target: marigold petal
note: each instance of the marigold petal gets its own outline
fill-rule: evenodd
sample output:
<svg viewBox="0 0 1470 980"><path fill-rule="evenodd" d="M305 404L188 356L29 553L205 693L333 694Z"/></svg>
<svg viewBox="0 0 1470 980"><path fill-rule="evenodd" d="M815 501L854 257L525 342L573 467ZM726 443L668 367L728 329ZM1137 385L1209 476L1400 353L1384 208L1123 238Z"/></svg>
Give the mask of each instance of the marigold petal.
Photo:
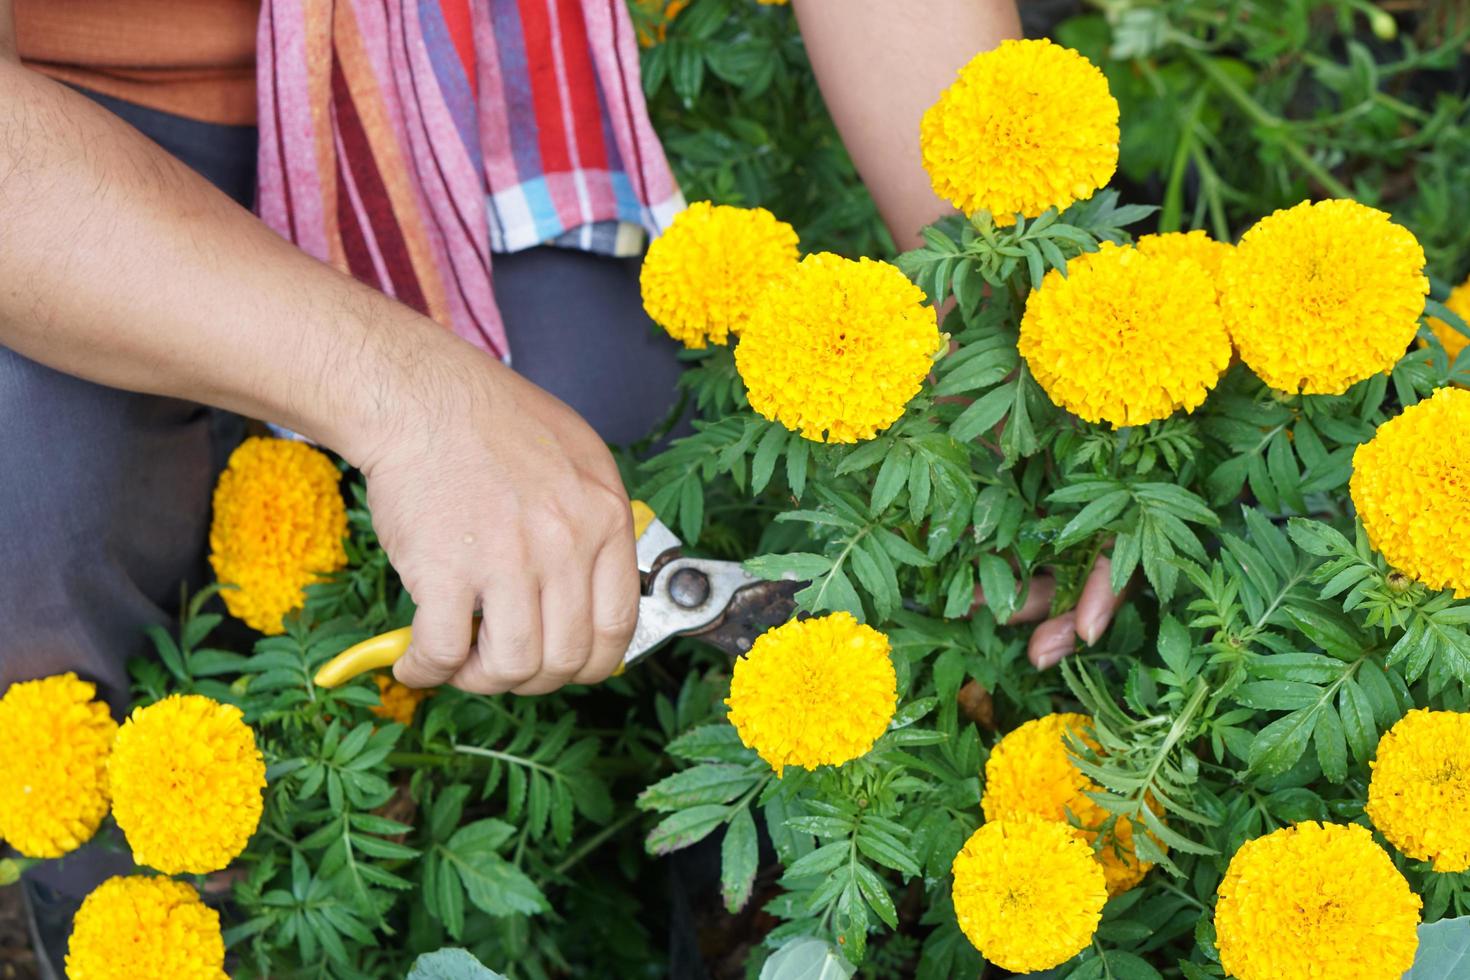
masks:
<svg viewBox="0 0 1470 980"><path fill-rule="evenodd" d="M110 878L86 897L75 917L66 958L68 980L228 980L224 967L224 947L218 912L204 905L196 891L189 885L161 877L135 876Z"/></svg>
<svg viewBox="0 0 1470 980"><path fill-rule="evenodd" d="M1231 345L1218 305L1216 286L1204 267L1194 260L1150 255L1135 248L1104 242L1099 250L1070 260L1065 273L1052 269L1028 299L1021 326L1018 350L1051 400L1084 420L1128 427L1166 418L1178 410L1192 411L1201 405L1231 360Z"/></svg>
<svg viewBox="0 0 1470 980"><path fill-rule="evenodd" d="M1033 218L1052 208L1063 209L1075 201L1087 198L1111 179L1118 162L1119 108L1101 71L1081 54L1045 39L1009 40L973 58L923 117L920 130L923 161L936 193L968 215L986 209L1000 226L1013 225L1016 213Z"/></svg>
<svg viewBox="0 0 1470 980"><path fill-rule="evenodd" d="M0 777L0 838L29 858L58 858L90 840L108 812L109 794L106 766L117 726L105 704L95 699L96 686L69 673L11 685L0 700Z"/></svg>
<svg viewBox="0 0 1470 980"><path fill-rule="evenodd" d="M1426 322L1447 353L1452 364L1459 355L1470 343L1470 338L1439 317L1428 317ZM1452 290L1445 303L1446 307L1465 321L1470 322L1470 277Z"/></svg>
<svg viewBox="0 0 1470 980"><path fill-rule="evenodd" d="M894 266L864 258L855 262L824 252L805 257L787 277L761 294L734 355L751 405L759 414L815 441L850 443L868 439L898 420L928 374L941 342L934 312L924 304L924 294Z"/></svg>
<svg viewBox="0 0 1470 980"><path fill-rule="evenodd" d="M1419 709L1411 710L1380 738L1372 770L1366 814L1396 849L1416 860L1432 861L1435 872L1452 873L1470 870L1470 713Z"/></svg>
<svg viewBox="0 0 1470 980"><path fill-rule="evenodd" d="M703 349L709 344L726 345L731 333L740 333L749 319L754 301L764 290L788 274L798 259L798 238L793 228L762 208L746 209L700 201L689 205L649 247L639 277L644 308L651 318L688 349Z"/></svg>
<svg viewBox="0 0 1470 980"><path fill-rule="evenodd" d="M759 636L748 653L736 661L728 700L729 718L744 744L756 751L778 774L789 764L812 770L822 765L839 765L866 754L891 722L897 701L896 679L886 635L858 622L845 611L822 617L788 622Z"/></svg>
<svg viewBox="0 0 1470 980"><path fill-rule="evenodd" d="M245 847L258 825L262 814L265 765L251 729L244 723L239 709L198 695L174 695L147 707L137 708L118 732L108 769L113 793L114 816L138 863L168 873L208 873L225 868Z"/></svg>
<svg viewBox="0 0 1470 980"><path fill-rule="evenodd" d="M304 604L304 587L346 566L347 558L343 540L347 532L346 510L339 488L340 474L327 455L300 441L252 437L236 448L214 491L210 562L220 582L234 587L222 590L223 600L232 615L265 634L282 633L284 616Z"/></svg>
<svg viewBox="0 0 1470 980"><path fill-rule="evenodd" d="M1024 816L1075 823L1103 866L1110 895L1118 895L1138 884L1153 865L1138 858L1133 845L1135 829L1128 817L1113 817L1089 795L1102 789L1077 768L1068 751L1068 737L1079 739L1096 751L1099 747L1092 735L1092 720L1084 714L1056 713L1026 722L1004 736L992 750L986 763L982 809L987 820L1012 819ZM1150 838L1159 850L1168 850L1152 833Z"/></svg>
<svg viewBox="0 0 1470 980"><path fill-rule="evenodd" d="M1470 391L1445 387L1380 426L1372 439L1354 452L1350 495L1371 543L1395 569L1433 589L1451 589L1458 598L1470 598Z"/></svg>
<svg viewBox="0 0 1470 980"><path fill-rule="evenodd" d="M1243 361L1270 387L1289 393L1338 394L1370 376L1391 369L1413 341L1429 284L1424 274L1425 255L1412 233L1391 221L1387 214L1350 200L1327 200L1280 210L1256 223L1225 258L1221 272L1222 306L1228 328Z"/></svg>
<svg viewBox="0 0 1470 980"><path fill-rule="evenodd" d="M1215 915L1216 943L1225 972L1240 980L1398 980L1412 964L1417 947L1421 901L1367 829L1357 825L1336 825L1307 821L1246 842L1233 856L1219 890Z"/></svg>
<svg viewBox="0 0 1470 980"><path fill-rule="evenodd" d="M1084 839L1066 823L1029 816L985 822L965 843L953 861L953 902L960 929L986 959L1006 970L1022 973L1045 970L1064 962L1088 946L1099 922L1107 896L1103 872Z"/></svg>
<svg viewBox="0 0 1470 980"><path fill-rule="evenodd" d="M1176 232L1142 235L1136 243L1136 248L1145 255L1156 258L1193 261L1204 269L1218 288L1224 261L1233 248L1230 244L1214 241L1204 230L1192 230L1187 232Z"/></svg>
<svg viewBox="0 0 1470 980"><path fill-rule="evenodd" d="M380 718L385 718L406 726L411 725L417 708L420 703L434 693L434 689L411 688L397 681L385 673L376 673L374 679L379 691L380 704L371 708L371 713Z"/></svg>

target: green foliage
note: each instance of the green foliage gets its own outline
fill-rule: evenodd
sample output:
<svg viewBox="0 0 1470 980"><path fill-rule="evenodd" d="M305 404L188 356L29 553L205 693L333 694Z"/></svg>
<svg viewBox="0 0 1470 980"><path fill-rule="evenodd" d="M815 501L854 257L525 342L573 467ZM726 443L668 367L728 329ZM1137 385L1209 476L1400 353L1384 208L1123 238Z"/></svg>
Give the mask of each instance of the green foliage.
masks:
<svg viewBox="0 0 1470 980"><path fill-rule="evenodd" d="M695 0L667 23L665 40L645 50L642 68L652 119L661 136L686 199L765 208L796 227L804 251L832 251L848 255L892 255L893 245L860 181L822 101L789 6L762 6L751 0ZM664 5L634 3L633 10L650 29L659 18L647 12Z"/></svg>
<svg viewBox="0 0 1470 980"><path fill-rule="evenodd" d="M1470 604L1407 581L1370 549L1347 504L1352 452L1385 420L1444 384L1470 383L1470 353L1452 364L1434 341L1339 397L1279 396L1236 364L1198 412L1120 431L1082 423L1051 404L1016 352L1019 315L1029 290L1076 255L1153 228L1203 227L1231 239L1264 213L1312 195L1343 193L1389 208L1422 238L1442 287L1470 266L1463 45L1470 27L1446 5L1386 27L1380 10L1354 0L1242 5L1234 0L1100 0L1055 32L1103 66L1123 108L1122 178L1155 207L1121 203L1114 191L1003 230L984 216L941 220L898 264L942 308L953 347L897 424L860 446L816 445L750 412L728 348L693 353L682 386L699 415L694 431L630 473L636 491L700 553L743 560L758 577L798 576L804 612L846 610L889 635L901 694L896 719L869 754L842 767L774 775L723 719L729 662L687 643L594 690L523 699L436 692L406 727L373 715L380 698L370 678L325 692L309 681L319 665L360 638L409 622L413 609L373 533L360 480L351 475L350 568L311 591L305 611L244 655L202 593L190 602L176 637L154 630L158 659L134 666L140 702L187 690L241 706L269 763L263 826L244 855L225 926L240 977L474 977L472 956L519 978L663 976L665 907L655 886L664 856L696 845L719 851L719 903L746 923L750 974L772 979L975 975L984 964L958 929L949 895L951 860L980 822L983 764L996 737L960 708L959 690L972 681L989 691L999 731L1057 709L1091 713L1099 748L1071 747L1107 812L1146 826L1137 847L1156 867L1140 886L1108 902L1094 945L1052 973L1056 978L1221 978L1211 921L1215 890L1241 842L1303 818L1360 822L1377 738L1412 706L1470 709ZM789 9L733 0L692 0L643 54L652 112L689 198L766 207L797 226L805 249L885 256L893 250L822 106ZM1111 631L1053 671L1036 672L1024 657L1029 628L1010 622L1041 575L1055 578L1054 612L1074 607L1093 561L1106 552L1116 588L1137 584ZM1426 906L1421 971L1461 954L1470 880L1394 856ZM1464 327L1435 301L1427 311Z"/></svg>
<svg viewBox="0 0 1470 980"><path fill-rule="evenodd" d="M464 949L447 948L420 956L415 962L406 980L504 980L503 976L486 968Z"/></svg>
<svg viewBox="0 0 1470 980"><path fill-rule="evenodd" d="M1462 48L1470 37L1470 18L1462 4L1428 2L1402 5L1395 14L1363 0L1297 0L1243 5L1233 0L1092 0L1097 11L1057 25L1056 39L1083 52L1103 68L1122 111L1121 175L1161 203L1160 229L1203 228L1230 242L1261 216L1311 196L1351 197L1384 209L1415 230L1439 276L1461 278L1470 270L1470 231L1459 218L1470 206L1470 190L1459 177L1470 163L1470 107Z"/></svg>
<svg viewBox="0 0 1470 980"><path fill-rule="evenodd" d="M1451 364L1434 342L1338 397L1276 394L1237 363L1198 412L1119 431L1083 423L1052 405L1017 354L1018 319L1026 297L1048 272L1103 241L1125 241L1155 209L1124 205L1108 190L1073 208L999 230L985 215L946 219L924 232L924 246L896 260L938 308L953 303L944 327L954 343L901 420L873 440L856 446L814 444L752 414L739 397L723 393L725 352L707 355L688 383L706 409L696 431L644 466L641 492L692 541L701 537L709 499L740 500L765 522L747 569L762 577L807 580L796 601L808 613L845 610L891 635L901 704L892 727L869 754L842 767L770 779L721 722L686 731L669 750L690 765L640 801L663 816L648 846L660 854L730 824L746 806L776 841L781 890L762 907L783 922L764 938L768 948L836 951L864 969L919 942L918 976L972 972L980 963L957 929L948 897L950 861L977 823L986 737L957 706L959 687L974 680L990 691L1001 730L1052 710L1081 710L1093 716L1098 747L1071 747L1105 811L1149 830L1134 837L1141 856L1157 866L1142 885L1110 901L1093 946L1056 971L1056 977L1220 977L1211 924L1215 893L1231 854L1246 840L1301 819L1362 821L1370 763L1380 735L1412 706L1465 710L1470 679L1470 604L1404 580L1372 552L1349 507L1352 452L1386 420L1441 386L1470 381L1470 357ZM1075 605L1087 571L1102 552L1111 555L1114 587L1141 586L1109 635L1050 673L1036 673L1022 655L1029 630L1009 623L1040 574L1056 577L1055 613ZM1432 921L1467 907L1470 883L1396 856ZM726 848L726 882L746 880L740 847ZM1315 188L1298 176L1279 189L1285 204ZM1261 203L1214 188L1239 215ZM1190 64L1208 55L1173 38ZM1166 198L1160 219L1178 223L1181 211ZM1283 149L1281 167L1302 166L1295 153Z"/></svg>

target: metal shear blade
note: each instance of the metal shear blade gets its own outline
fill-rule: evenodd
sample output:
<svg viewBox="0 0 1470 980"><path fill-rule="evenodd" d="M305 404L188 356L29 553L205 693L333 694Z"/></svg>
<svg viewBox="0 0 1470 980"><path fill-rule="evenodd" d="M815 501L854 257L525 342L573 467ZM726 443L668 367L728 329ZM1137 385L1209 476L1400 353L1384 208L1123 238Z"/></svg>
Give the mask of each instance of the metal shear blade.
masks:
<svg viewBox="0 0 1470 980"><path fill-rule="evenodd" d="M623 660L625 665L633 663L670 638L680 635L697 637L735 656L748 650L760 632L785 622L795 613L794 595L805 583L793 581L767 581L752 575L736 562L684 557L680 552L683 543L661 522L654 518L637 542L638 563L644 586L635 633Z"/></svg>

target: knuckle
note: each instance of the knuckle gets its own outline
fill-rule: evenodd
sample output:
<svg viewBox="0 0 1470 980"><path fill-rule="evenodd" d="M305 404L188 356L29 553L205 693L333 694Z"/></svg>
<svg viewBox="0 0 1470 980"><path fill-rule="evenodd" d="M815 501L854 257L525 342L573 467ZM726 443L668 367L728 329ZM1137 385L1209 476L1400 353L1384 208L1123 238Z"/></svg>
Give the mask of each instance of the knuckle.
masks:
<svg viewBox="0 0 1470 980"><path fill-rule="evenodd" d="M549 651L543 660L541 673L563 678L572 676L579 672L588 661L591 651L589 638L588 644L569 644L555 651Z"/></svg>
<svg viewBox="0 0 1470 980"><path fill-rule="evenodd" d="M633 591L608 608L602 611L594 618L593 631L598 637L605 638L609 637L624 638L632 633L637 623L639 607L637 592Z"/></svg>

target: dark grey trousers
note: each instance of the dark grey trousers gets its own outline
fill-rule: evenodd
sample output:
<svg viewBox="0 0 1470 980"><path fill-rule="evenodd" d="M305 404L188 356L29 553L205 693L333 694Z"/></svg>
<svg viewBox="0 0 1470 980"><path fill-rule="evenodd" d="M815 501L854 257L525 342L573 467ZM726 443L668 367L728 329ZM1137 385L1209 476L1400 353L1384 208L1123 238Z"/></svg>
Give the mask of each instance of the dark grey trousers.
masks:
<svg viewBox="0 0 1470 980"><path fill-rule="evenodd" d="M148 650L144 627L169 623L184 582L196 588L205 581L204 555L211 489L218 467L238 436L238 421L199 405L104 387L58 373L0 346L0 692L12 683L72 669L98 686L118 712L129 700L125 661ZM679 368L673 343L653 329L640 307L636 263L548 248L495 258L495 285L518 370L580 411L610 443L632 443L660 421L673 402ZM93 96L241 203L249 204L254 184L255 134L252 128L213 126ZM97 882L85 852L45 866L43 876L64 891L81 896Z"/></svg>

